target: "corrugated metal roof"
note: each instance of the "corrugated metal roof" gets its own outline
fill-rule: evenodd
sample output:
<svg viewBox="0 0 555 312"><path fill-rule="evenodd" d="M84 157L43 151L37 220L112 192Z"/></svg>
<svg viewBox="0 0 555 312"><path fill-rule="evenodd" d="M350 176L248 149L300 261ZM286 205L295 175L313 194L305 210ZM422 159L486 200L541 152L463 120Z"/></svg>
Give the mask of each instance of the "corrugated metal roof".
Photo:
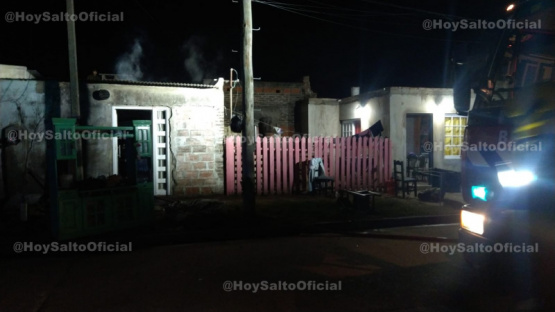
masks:
<svg viewBox="0 0 555 312"><path fill-rule="evenodd" d="M157 82L143 81L125 80L121 80L111 79L109 80L90 80L86 81L90 84L92 83L115 84L137 85L154 86L176 87L197 88L216 88L216 85L202 84L185 83L167 82Z"/></svg>

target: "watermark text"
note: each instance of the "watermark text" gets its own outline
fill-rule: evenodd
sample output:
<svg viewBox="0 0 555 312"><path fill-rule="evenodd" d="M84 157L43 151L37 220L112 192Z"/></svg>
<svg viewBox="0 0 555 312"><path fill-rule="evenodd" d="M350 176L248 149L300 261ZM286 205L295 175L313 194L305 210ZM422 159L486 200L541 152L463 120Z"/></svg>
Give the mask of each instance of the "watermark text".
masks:
<svg viewBox="0 0 555 312"><path fill-rule="evenodd" d="M539 243L532 244L522 243L498 243L490 244L478 243L470 244L460 243L452 245L436 243L429 243L425 242L420 245L420 251L422 254L441 253L452 255L456 253L537 253L539 250Z"/></svg>
<svg viewBox="0 0 555 312"><path fill-rule="evenodd" d="M81 139L86 140L97 140L117 138L124 138L131 135L131 131L111 131L89 130L76 131L62 130L57 132L50 130L36 132L24 130L19 130L13 129L6 132L6 138L10 141L25 140L37 142L41 142L47 140L77 140Z"/></svg>
<svg viewBox="0 0 555 312"><path fill-rule="evenodd" d="M266 281L254 282L232 281L225 281L222 286L224 291L228 292L237 291L245 291L255 293L262 291L342 291L342 281L333 282L327 281L322 282L312 281L299 281L295 282L281 281L274 282Z"/></svg>
<svg viewBox="0 0 555 312"><path fill-rule="evenodd" d="M479 152L491 152L495 151L506 152L531 152L542 151L542 142L532 143L528 142L524 143L519 143L512 141L505 142L503 141L495 143L481 142L472 143L464 142L460 145L449 145L442 142L432 142L428 141L423 143L422 147L425 152L443 151L447 148L456 148L462 151Z"/></svg>
<svg viewBox="0 0 555 312"><path fill-rule="evenodd" d="M123 243L119 242L114 242L110 243L106 242L89 242L85 243L69 242L54 242L46 243L24 242L15 242L13 245L13 251L16 253L39 253L43 254L63 252L132 252L132 242Z"/></svg>
<svg viewBox="0 0 555 312"><path fill-rule="evenodd" d="M503 30L507 29L512 30L522 30L526 29L531 30L538 30L542 28L541 19L535 20L522 20L506 19L508 20L500 19L495 21L481 20L482 19L474 20L470 20L464 19L456 21L439 19L425 19L422 23L423 30L449 30L454 32L460 30Z"/></svg>
<svg viewBox="0 0 555 312"><path fill-rule="evenodd" d="M109 12L81 12L73 14L70 14L66 12L55 12L57 13L50 12L34 13L9 11L5 13L5 21L9 23L18 22L25 22L37 24L45 22L70 22L68 21L77 22L124 22L124 13L122 12L115 13Z"/></svg>

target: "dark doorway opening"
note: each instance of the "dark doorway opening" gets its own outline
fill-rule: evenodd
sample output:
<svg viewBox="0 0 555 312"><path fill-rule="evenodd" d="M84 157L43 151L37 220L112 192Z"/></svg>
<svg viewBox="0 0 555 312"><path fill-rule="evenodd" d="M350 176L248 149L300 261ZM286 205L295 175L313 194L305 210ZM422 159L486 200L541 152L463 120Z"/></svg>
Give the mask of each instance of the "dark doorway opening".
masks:
<svg viewBox="0 0 555 312"><path fill-rule="evenodd" d="M127 139L118 139L118 174L124 177L137 178L137 171L142 172L134 167L140 168L145 167L144 171L150 176L147 177L143 177L143 180L152 180L152 176L151 164L146 160L136 160L132 163L129 163L130 157L134 154L132 140ZM152 110L116 109L117 117L117 127L128 126L132 126L132 120L152 120ZM141 163L135 163L140 161L145 162L141 167Z"/></svg>
<svg viewBox="0 0 555 312"><path fill-rule="evenodd" d="M433 114L423 113L416 114L407 114L406 119L406 144L407 156L413 154L427 159L427 167L432 169L433 165Z"/></svg>

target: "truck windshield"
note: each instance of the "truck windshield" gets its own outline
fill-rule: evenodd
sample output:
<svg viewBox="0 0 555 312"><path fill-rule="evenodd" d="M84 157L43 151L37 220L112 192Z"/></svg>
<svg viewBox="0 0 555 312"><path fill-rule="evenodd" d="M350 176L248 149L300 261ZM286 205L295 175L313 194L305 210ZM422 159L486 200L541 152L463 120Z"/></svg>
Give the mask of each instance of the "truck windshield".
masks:
<svg viewBox="0 0 555 312"><path fill-rule="evenodd" d="M511 36L507 42L505 51L495 68L495 77L488 81L488 87L480 89L474 106L476 110L502 108L507 104L507 100L512 100L520 90L531 88L538 85L553 83L555 80L555 36L550 34L539 34L524 33Z"/></svg>
<svg viewBox="0 0 555 312"><path fill-rule="evenodd" d="M518 105L522 107L530 103L516 103L515 98L523 91L528 92L533 89L542 88L554 90L555 72L555 22L553 18L555 14L553 3L547 1L538 5L527 8L522 8L517 16L517 20L525 20L531 22L537 22L535 29L526 29L516 30L504 36L500 45L500 51L493 60L494 64L485 85L478 90L473 110L495 111L500 112L507 109L514 110Z"/></svg>

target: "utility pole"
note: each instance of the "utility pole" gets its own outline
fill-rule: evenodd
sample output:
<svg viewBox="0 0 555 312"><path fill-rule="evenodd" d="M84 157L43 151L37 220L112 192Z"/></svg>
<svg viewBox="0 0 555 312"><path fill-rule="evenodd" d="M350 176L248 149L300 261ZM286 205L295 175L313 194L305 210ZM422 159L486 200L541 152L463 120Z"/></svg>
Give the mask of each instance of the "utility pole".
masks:
<svg viewBox="0 0 555 312"><path fill-rule="evenodd" d="M255 142L254 119L254 88L253 77L252 54L252 11L251 0L243 0L243 75L243 110L245 119L244 122L242 150L243 160L242 177L243 201L245 212L250 215L255 215L255 195L254 172L254 146Z"/></svg>
<svg viewBox="0 0 555 312"><path fill-rule="evenodd" d="M74 14L74 5L73 0L66 0L66 6L67 14L69 17L67 21L68 46L69 58L70 86L70 90L71 112L72 117L80 118L79 96L78 79L77 55L76 46L76 38L75 21L71 18Z"/></svg>
<svg viewBox="0 0 555 312"><path fill-rule="evenodd" d="M74 14L74 4L73 0L66 0L66 9L68 17L67 24L68 45L69 59L70 83L70 95L71 117L75 117L80 122L80 109L79 88L76 43L76 37L75 22L73 18ZM80 152L77 152L77 165L76 180L78 181L83 180L84 172L82 161L82 156ZM82 141L78 139L76 143L78 151L83 151L82 150Z"/></svg>
<svg viewBox="0 0 555 312"><path fill-rule="evenodd" d="M229 84L230 88L229 90L230 106L229 104L230 113L229 117L230 119L233 118L233 98L232 94L234 86L233 85L233 68L230 68L230 79Z"/></svg>

